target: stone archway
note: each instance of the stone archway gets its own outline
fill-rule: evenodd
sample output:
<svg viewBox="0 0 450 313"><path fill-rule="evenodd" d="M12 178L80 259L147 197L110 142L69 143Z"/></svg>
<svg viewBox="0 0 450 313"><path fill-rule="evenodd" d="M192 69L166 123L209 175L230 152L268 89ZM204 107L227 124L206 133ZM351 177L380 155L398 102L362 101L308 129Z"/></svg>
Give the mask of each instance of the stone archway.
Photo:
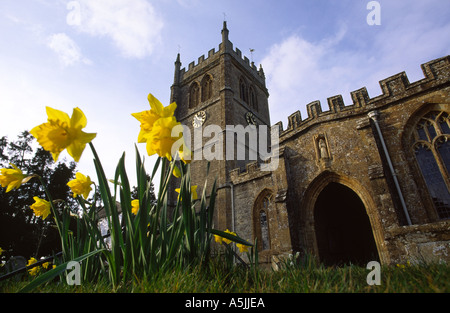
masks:
<svg viewBox="0 0 450 313"><path fill-rule="evenodd" d="M371 225L363 203L359 197L353 190L346 186L335 182L330 183L320 192L314 205L314 219L317 247L320 261L326 265L332 265L355 264L364 266L371 261L379 261L378 253L372 231Z"/></svg>
<svg viewBox="0 0 450 313"><path fill-rule="evenodd" d="M300 207L298 232L300 248L309 253L314 254L320 261L318 238L320 235L320 230L315 229L321 225L316 225L315 216L315 211L318 198L330 199L331 206L343 212L342 216L350 214L345 208L344 200L349 199L356 203L357 198L360 203L354 206L360 208L359 212L363 211L369 221L369 225L366 229L371 232L375 242L375 247L376 254L382 264L390 264L390 259L389 254L384 243L384 234L380 222L378 209L371 195L358 181L351 177L334 172L324 171L311 182L306 190L302 201L303 205ZM335 185L345 187L350 191L344 199L339 193L339 188ZM338 194L333 197L332 193ZM329 189L325 189L330 185Z"/></svg>

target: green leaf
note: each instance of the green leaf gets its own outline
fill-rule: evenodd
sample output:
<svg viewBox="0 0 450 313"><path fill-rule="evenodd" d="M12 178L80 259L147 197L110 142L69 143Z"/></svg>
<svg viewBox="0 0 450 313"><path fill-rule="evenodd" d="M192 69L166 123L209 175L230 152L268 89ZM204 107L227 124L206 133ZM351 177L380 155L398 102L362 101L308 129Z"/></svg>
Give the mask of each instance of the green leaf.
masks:
<svg viewBox="0 0 450 313"><path fill-rule="evenodd" d="M68 261L45 273L45 274L41 275L19 291L19 293L25 293L30 291L40 285L46 282L51 280L65 271L66 271L67 265L70 261ZM86 254L77 258L73 259L72 261L80 262L87 258L88 258L100 252L104 251L104 249L100 249Z"/></svg>
<svg viewBox="0 0 450 313"><path fill-rule="evenodd" d="M211 233L230 240L237 243L245 245L251 247L254 245L245 240L237 236L235 236L226 232L214 229L210 229Z"/></svg>

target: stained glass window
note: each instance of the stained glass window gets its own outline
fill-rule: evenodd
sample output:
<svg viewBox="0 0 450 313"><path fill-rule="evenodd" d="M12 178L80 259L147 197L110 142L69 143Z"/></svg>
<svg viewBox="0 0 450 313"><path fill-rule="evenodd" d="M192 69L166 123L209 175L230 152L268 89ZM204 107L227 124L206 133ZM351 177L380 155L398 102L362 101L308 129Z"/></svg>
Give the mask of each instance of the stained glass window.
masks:
<svg viewBox="0 0 450 313"><path fill-rule="evenodd" d="M445 112L432 111L424 116L417 125L415 138L419 141L414 143L415 156L425 182L437 213L440 219L445 219L450 218L450 197L449 188L450 184L449 180L450 158L450 144L448 140L450 132L449 121L449 115Z"/></svg>
<svg viewBox="0 0 450 313"><path fill-rule="evenodd" d="M261 212L260 210L260 218L261 234L262 250L266 250L270 248L269 243L269 238L268 225L267 216L266 212L262 210Z"/></svg>
<svg viewBox="0 0 450 313"><path fill-rule="evenodd" d="M258 216L256 216L257 220L257 229L258 247L261 251L270 249L270 237L269 228L268 213L270 202L269 196L265 196L262 201L259 205L259 209L257 212Z"/></svg>

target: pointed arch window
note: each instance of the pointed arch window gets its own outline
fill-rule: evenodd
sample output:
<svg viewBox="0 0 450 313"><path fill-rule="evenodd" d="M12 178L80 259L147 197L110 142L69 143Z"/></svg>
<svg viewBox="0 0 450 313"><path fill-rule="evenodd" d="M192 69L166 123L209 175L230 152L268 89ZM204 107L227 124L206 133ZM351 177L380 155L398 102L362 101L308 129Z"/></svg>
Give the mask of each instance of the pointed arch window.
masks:
<svg viewBox="0 0 450 313"><path fill-rule="evenodd" d="M258 202L256 207L254 219L255 223L255 235L258 241L258 251L270 250L270 233L269 222L268 215L269 217L270 196L264 196L261 201Z"/></svg>
<svg viewBox="0 0 450 313"><path fill-rule="evenodd" d="M191 86L189 90L189 108L194 108L199 104L200 88L198 83L196 82L194 82Z"/></svg>
<svg viewBox="0 0 450 313"><path fill-rule="evenodd" d="M446 219L450 218L450 181L449 177L450 161L450 129L449 114L445 112L431 111L420 119L415 128L413 148L418 165L437 214L440 219Z"/></svg>
<svg viewBox="0 0 450 313"><path fill-rule="evenodd" d="M239 82L240 98L242 100L247 103L248 101L248 90L247 85L244 79L245 78L240 78Z"/></svg>
<svg viewBox="0 0 450 313"><path fill-rule="evenodd" d="M211 98L212 96L212 78L208 73L203 79L201 85L201 100L202 102L207 100Z"/></svg>

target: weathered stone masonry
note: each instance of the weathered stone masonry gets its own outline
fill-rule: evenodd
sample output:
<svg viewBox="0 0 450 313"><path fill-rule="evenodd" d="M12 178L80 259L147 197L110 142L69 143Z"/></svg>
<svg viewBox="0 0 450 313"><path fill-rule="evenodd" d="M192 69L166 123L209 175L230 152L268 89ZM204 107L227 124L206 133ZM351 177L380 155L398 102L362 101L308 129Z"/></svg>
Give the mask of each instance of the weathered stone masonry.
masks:
<svg viewBox="0 0 450 313"><path fill-rule="evenodd" d="M280 129L279 167L271 172L259 170L261 162L220 160L211 162L210 178L217 178L219 186L215 222L217 228L233 230L245 239L258 238L261 262L268 263L275 258L297 251L313 253L326 263L367 262L375 258L386 264L414 261L450 261L450 203L433 199L427 172L422 171L415 153L430 153L420 149L433 145L432 149L445 183L438 188L449 188L449 174L445 166L450 153L447 147L450 107L450 55L422 65L424 78L411 84L404 72L380 81L381 95L370 99L365 87L351 93L352 104L344 105L341 95L328 98L328 110L324 111L318 101L307 105L308 117L302 120L299 110L291 115L286 130L280 122L272 126ZM175 75L170 98L178 103L177 118L193 130L193 118L199 112L204 110L206 118L201 125L216 124L225 129L226 125L248 124L247 112L251 112L257 125L270 125L267 90L262 66L258 69L236 49L228 39L228 31L225 22L218 51L211 50L206 58L200 57L197 65L190 63L188 70L182 69L179 56L175 64ZM192 180L202 187L205 180L205 161L193 161L192 166ZM431 140L427 144L421 134L420 121L434 118L436 135L430 127L426 132ZM211 85L204 84L207 75Z"/></svg>

